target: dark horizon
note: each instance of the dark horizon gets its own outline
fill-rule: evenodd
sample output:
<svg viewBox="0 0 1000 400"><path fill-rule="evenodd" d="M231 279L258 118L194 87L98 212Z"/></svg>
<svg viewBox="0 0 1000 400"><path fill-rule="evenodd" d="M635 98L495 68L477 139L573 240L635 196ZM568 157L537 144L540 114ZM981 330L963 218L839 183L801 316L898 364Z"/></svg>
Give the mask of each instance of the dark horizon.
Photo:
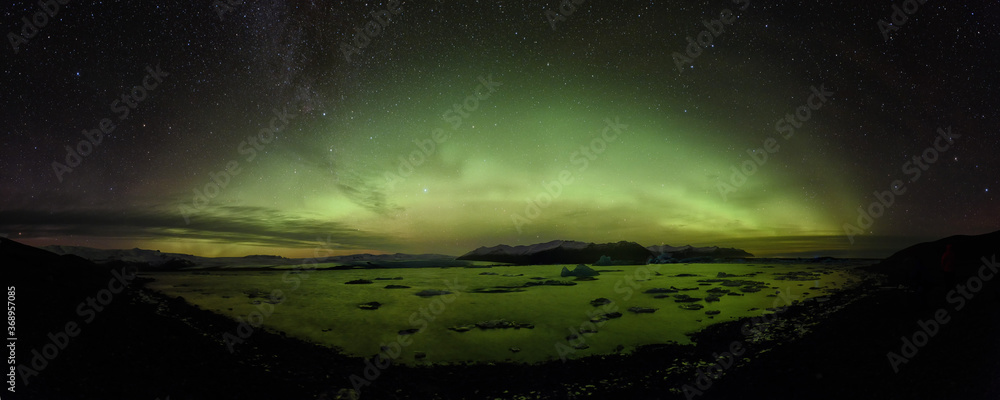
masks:
<svg viewBox="0 0 1000 400"><path fill-rule="evenodd" d="M941 237L929 238L911 238L907 237L891 238L885 238L881 244L885 247L881 250L870 250L866 253L859 253L850 249L844 250L809 250L794 252L778 252L761 254L750 249L728 244L702 244L694 245L686 243L661 243L648 245L636 242L644 247L660 245L670 245L676 247L690 245L695 248L704 247L736 248L750 253L754 256L745 258L807 258L828 257L851 259L883 259L901 250L917 244L935 241L957 235L950 235ZM223 258L257 256L279 256L290 259L305 259L314 258L317 249L323 249L322 243L308 251L312 254L303 253L299 256L288 256L275 253L259 252L253 252L241 254L209 255L171 251L153 248L133 247L129 248L117 247L95 247L86 245L70 244L40 240L18 240L18 238L0 235L20 243L40 248L56 246L82 247L100 250L127 250L136 249L188 255L209 258ZM500 243L489 245L482 245L464 250L460 253L446 253L431 251L401 252L395 251L354 251L348 250L337 252L327 248L321 252L326 257L368 254L377 255L395 254L426 255L432 254L453 257L459 257L480 247L492 247L500 245L518 246L551 242L549 240L535 243L517 244ZM958 236L972 236L984 233L974 233L972 234L959 234ZM573 241L572 239L554 239L556 240ZM600 244L600 242L588 242Z"/></svg>

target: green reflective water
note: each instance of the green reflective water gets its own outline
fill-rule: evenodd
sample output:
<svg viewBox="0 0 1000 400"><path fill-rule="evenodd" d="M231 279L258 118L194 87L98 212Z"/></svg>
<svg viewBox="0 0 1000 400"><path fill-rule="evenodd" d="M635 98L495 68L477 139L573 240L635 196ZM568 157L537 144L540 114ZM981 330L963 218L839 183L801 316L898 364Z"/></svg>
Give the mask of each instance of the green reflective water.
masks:
<svg viewBox="0 0 1000 400"><path fill-rule="evenodd" d="M810 265L696 264L672 265L593 267L602 273L593 281L577 281L575 286L536 286L512 293L474 293L475 289L523 285L536 277L573 282L574 278L560 278L561 265L492 267L488 268L438 268L284 272L219 271L197 276L188 272L162 272L145 274L157 280L148 286L172 296L180 296L196 306L235 318L246 317L254 311L272 311L263 320L264 327L313 342L336 347L351 355L368 356L378 353L381 346L396 342L401 352L396 361L406 364L507 360L531 362L559 359L561 353L568 358L611 352L621 345L627 352L639 345L666 342L691 343L683 333L696 331L714 323L767 313L766 308L784 306L787 299L803 300L841 289L857 280L848 269ZM696 301L705 307L696 311L680 309L674 294L658 300L644 290L670 287L698 289L679 293L704 299L707 289L722 287L744 296L722 295L718 302ZM766 285L757 293L742 293L739 287L725 287L718 282L700 286L698 280L713 279L721 272L736 275L755 273L752 277L727 278L762 282ZM495 319L534 324L534 329L502 329L455 332L447 328ZM571 342L565 338L581 329L596 328L589 320L598 313L616 310L624 315L597 325L597 332ZM816 273L805 280L777 280L778 273L807 272ZM280 304L254 304L276 289L284 296ZM454 295L421 297L414 293L427 289L456 291ZM632 306L658 308L653 314L636 314L626 310ZM358 304L376 301L383 305L377 310L361 310ZM589 301L603 297L615 304L596 308ZM421 328L415 335L399 336L399 330ZM373 284L344 284L355 279L370 279ZM407 285L410 289L386 289L385 285ZM264 297L250 298L246 292L262 292ZM568 346L583 343L590 347L577 350ZM705 311L719 310L720 314L710 318ZM700 275L693 277L673 277L683 273ZM427 358L414 358L417 352L425 353ZM780 291L784 297L768 297ZM500 275L479 275L485 271ZM402 280L374 280L398 277Z"/></svg>

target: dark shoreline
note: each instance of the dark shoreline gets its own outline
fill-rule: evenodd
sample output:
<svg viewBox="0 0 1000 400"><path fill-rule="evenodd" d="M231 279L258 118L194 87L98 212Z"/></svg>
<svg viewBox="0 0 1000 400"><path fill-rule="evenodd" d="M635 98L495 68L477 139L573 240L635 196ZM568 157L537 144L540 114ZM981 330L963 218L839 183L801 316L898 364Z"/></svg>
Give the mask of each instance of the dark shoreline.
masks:
<svg viewBox="0 0 1000 400"><path fill-rule="evenodd" d="M899 336L913 331L916 321L928 318L928 311L945 304L924 305L910 287L884 283L886 278L863 268L848 268L866 276L857 286L788 307L765 324L757 325L763 333L744 336L743 324L755 324L754 317L714 324L692 335L693 345L659 344L643 346L628 354L595 355L576 359L535 364L494 363L423 366L388 366L362 390L361 398L384 399L575 399L579 398L682 399L685 385L698 391L697 399L771 398L777 393L787 393L794 398L984 398L1000 392L1000 360L993 356L1000 353L1000 309L996 289L984 293L951 323L898 374L894 374L884 354L899 350ZM19 380L17 398L34 399L243 399L321 399L350 398L351 375L365 376L365 359L342 355L335 349L258 329L230 354L223 335L236 332L238 322L143 287L148 280L138 278L110 304L25 388ZM72 313L74 305L106 286L114 268L95 266L80 259L61 257L43 262L19 281L25 326L21 331L18 364L30 364L30 351L47 344L46 333L57 332L65 321L80 320ZM736 342L744 352L707 386L697 370L714 362L713 354L729 351ZM991 376L976 376L954 366L959 362ZM951 382L937 390L938 382Z"/></svg>
<svg viewBox="0 0 1000 400"><path fill-rule="evenodd" d="M35 389L59 381L58 387L45 387L36 398L60 398L70 393L91 398L152 398L170 396L174 399L199 398L282 398L301 399L334 398L352 388L351 375L365 376L364 358L346 356L331 348L258 328L229 354L223 336L236 333L236 321L145 288L140 277L124 295L126 300L110 304L92 330L100 333L82 335L72 350L83 360L99 360L109 347L118 347L115 359L97 363L104 376L121 378L118 385L97 387L87 383L94 381L72 371L78 368L94 368L81 364L59 368L59 364L69 364L70 353L52 361L54 367L42 372L28 389ZM752 318L715 324L691 336L696 345L658 344L643 346L628 354L595 355L582 358L526 365L514 363L455 364L413 367L393 365L380 372L378 377L362 388L362 398L420 399L481 398L565 398L629 394L643 398L683 398L678 389L696 379L696 360L709 361L712 353L725 351L735 339L745 343L746 353L726 372L729 376L753 365L744 361L788 338L795 327L807 322L818 310L853 301L864 288L860 287L828 295L829 300L821 304L814 301L797 304L777 315L773 324L766 324L767 340L758 343L745 340L739 329ZM143 363L151 364L138 370L129 366Z"/></svg>

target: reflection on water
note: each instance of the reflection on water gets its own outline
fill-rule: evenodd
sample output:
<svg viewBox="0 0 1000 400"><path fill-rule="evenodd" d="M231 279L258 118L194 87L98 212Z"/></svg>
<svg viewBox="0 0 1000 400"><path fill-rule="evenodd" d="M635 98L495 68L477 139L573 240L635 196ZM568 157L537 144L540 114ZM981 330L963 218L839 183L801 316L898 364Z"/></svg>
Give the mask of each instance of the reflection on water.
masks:
<svg viewBox="0 0 1000 400"><path fill-rule="evenodd" d="M279 271L163 272L145 274L157 280L148 287L173 296L180 296L197 306L235 318L245 318L255 311L266 313L262 326L302 339L342 349L347 355L372 356L388 345L401 352L397 361L406 364L476 361L501 361L536 362L631 350L639 345L670 342L690 343L686 334L714 323L768 313L767 308L780 307L791 301L822 296L852 284L855 280L849 269L814 265L754 264L670 264L666 265L593 267L602 273L594 281L560 277L562 265L493 267L489 268L438 268L284 272ZM269 294L280 290L280 301L269 301ZM599 297L612 301L608 304L590 303ZM617 318L600 317L615 312L623 314Z"/></svg>

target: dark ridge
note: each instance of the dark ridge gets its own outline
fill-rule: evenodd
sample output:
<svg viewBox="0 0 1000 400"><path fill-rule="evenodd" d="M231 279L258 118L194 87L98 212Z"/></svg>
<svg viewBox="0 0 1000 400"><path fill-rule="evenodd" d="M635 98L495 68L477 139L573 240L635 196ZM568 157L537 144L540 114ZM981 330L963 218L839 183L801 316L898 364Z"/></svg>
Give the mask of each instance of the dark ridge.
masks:
<svg viewBox="0 0 1000 400"><path fill-rule="evenodd" d="M940 261L945 252L948 245L952 245L955 268L960 271L976 268L981 265L983 257L989 258L1000 253L1000 231L979 235L956 235L930 242L919 243L897 252L891 256L868 268L869 271L885 274L889 282L894 284L907 283L922 279L929 279L936 280L941 271Z"/></svg>
<svg viewBox="0 0 1000 400"><path fill-rule="evenodd" d="M508 246L499 246L492 248L480 248L457 258L459 260L487 261L525 265L570 264L594 264L603 256L607 256L619 264L645 264L654 254L644 247L634 242L620 241L622 242L600 244L590 243L581 248L559 246L542 250L536 252L516 253L490 250ZM517 249L521 246L513 248Z"/></svg>

